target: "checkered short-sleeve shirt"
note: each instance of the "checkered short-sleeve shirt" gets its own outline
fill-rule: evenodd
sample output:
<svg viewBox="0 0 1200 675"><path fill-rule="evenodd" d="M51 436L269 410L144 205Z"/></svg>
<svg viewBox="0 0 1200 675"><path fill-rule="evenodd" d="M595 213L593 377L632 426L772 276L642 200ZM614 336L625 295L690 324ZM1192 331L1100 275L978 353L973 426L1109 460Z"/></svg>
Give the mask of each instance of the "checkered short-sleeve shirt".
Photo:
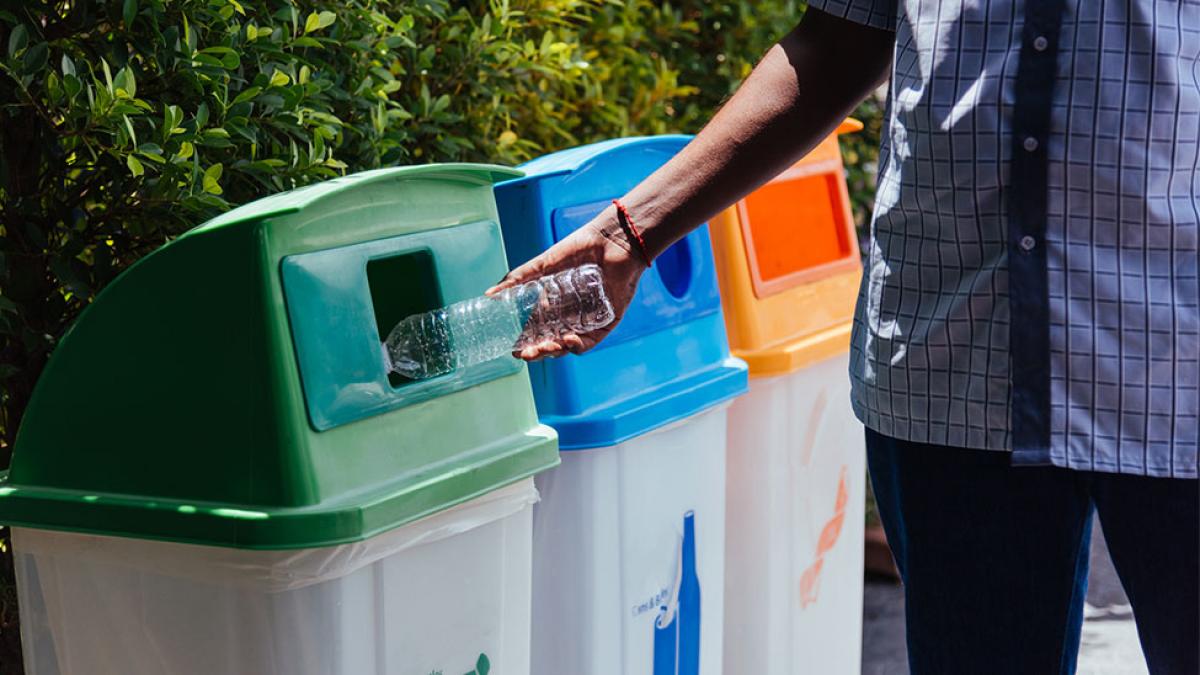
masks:
<svg viewBox="0 0 1200 675"><path fill-rule="evenodd" d="M1012 451L1014 464L1052 464L1073 469L1195 479L1200 435L1200 290L1197 273L1200 206L1200 0L811 0L813 8L895 33L896 43L872 232L852 343L853 406L865 424L884 434L921 443Z"/></svg>

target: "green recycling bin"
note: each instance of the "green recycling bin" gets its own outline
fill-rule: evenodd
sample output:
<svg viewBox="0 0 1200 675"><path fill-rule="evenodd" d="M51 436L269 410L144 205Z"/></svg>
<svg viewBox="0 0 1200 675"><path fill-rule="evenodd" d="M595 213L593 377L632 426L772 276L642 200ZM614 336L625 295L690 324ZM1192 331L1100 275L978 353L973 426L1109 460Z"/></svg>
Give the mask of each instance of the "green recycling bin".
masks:
<svg viewBox="0 0 1200 675"><path fill-rule="evenodd" d="M10 472L0 475L0 523L12 525L27 673L151 675L514 674L529 670L532 475L558 464L556 437L537 421L525 367L508 357L427 380L410 382L388 373L379 344L393 324L404 316L477 295L507 271L491 184L520 173L485 165L433 165L366 172L260 200L193 229L131 267L96 299L61 342L38 384L18 436Z"/></svg>

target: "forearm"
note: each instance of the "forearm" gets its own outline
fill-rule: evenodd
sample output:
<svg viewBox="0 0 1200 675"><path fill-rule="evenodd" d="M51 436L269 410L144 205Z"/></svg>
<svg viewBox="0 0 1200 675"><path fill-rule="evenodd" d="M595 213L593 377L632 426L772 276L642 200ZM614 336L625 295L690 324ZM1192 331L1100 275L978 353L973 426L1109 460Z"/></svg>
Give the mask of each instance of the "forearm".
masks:
<svg viewBox="0 0 1200 675"><path fill-rule="evenodd" d="M679 154L621 199L642 232L650 257L655 257L679 238L790 166L827 136L886 76L891 58L891 34L863 27L813 11L785 38L770 50L727 104Z"/></svg>

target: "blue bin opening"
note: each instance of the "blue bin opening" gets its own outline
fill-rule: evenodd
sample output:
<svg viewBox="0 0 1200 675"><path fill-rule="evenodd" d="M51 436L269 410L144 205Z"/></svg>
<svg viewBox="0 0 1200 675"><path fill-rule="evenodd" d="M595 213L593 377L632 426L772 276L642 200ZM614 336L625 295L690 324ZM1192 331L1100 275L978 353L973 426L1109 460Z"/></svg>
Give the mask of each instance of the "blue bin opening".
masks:
<svg viewBox="0 0 1200 675"><path fill-rule="evenodd" d="M707 226L699 227L664 252L644 276L620 325L595 349L583 355L550 360L529 365L540 420L558 430L562 450L611 446L697 413L744 392L748 386L745 365L729 353ZM684 135L612 140L551 154L520 167L527 176L496 185L495 191L510 267L520 265L584 225L675 155L690 139Z"/></svg>
<svg viewBox="0 0 1200 675"><path fill-rule="evenodd" d="M666 290L675 298L683 298L688 292L694 275L693 262L689 241L685 238L672 245L657 258L654 262L655 269Z"/></svg>

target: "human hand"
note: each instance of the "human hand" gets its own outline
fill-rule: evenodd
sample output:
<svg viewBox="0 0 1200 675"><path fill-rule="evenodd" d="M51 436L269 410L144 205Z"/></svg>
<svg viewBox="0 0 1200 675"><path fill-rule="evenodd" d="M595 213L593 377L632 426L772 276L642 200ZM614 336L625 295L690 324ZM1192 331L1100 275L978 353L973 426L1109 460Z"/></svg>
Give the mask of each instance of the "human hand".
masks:
<svg viewBox="0 0 1200 675"><path fill-rule="evenodd" d="M598 265L603 276L605 291L614 310L614 320L604 328L581 335L569 333L557 339L549 339L514 352L514 356L529 361L572 353L581 353L593 347L616 327L631 302L642 274L647 268L647 262L629 241L617 218L616 209L610 206L594 219L530 261L512 270L496 285L485 292L490 296L508 288L568 269L591 263Z"/></svg>

